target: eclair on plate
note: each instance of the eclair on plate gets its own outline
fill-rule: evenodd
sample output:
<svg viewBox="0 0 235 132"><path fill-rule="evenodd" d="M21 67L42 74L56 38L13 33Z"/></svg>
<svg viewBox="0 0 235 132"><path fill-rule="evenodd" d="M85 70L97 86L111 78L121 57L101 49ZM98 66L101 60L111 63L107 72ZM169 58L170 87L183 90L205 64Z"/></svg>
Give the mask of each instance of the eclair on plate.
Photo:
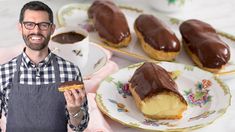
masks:
<svg viewBox="0 0 235 132"><path fill-rule="evenodd" d="M156 60L158 60L173 61L179 53L180 51L180 42L173 31L164 23L159 19L156 17L152 15L146 14L142 14L135 20L134 27L136 34L143 49L146 54L152 58Z"/></svg>
<svg viewBox="0 0 235 132"><path fill-rule="evenodd" d="M188 54L194 62L197 65L201 68L208 71L213 72L219 72L228 62L230 58L230 50L228 45L220 39L215 29L210 25L204 22L195 19L191 19L191 20L184 21L180 26L180 32L182 36L182 41L185 49Z"/></svg>
<svg viewBox="0 0 235 132"><path fill-rule="evenodd" d="M106 0L97 0L93 2L93 4L89 7L88 12L88 14L89 18L93 21L95 29L96 29L99 35L100 39L108 45L114 47L118 47L116 48L128 46L131 40L131 36L130 32L126 18L124 14L117 5L115 5L112 1Z"/></svg>
<svg viewBox="0 0 235 132"><path fill-rule="evenodd" d="M182 118L183 114L183 113L187 108L187 103L184 98L180 93L178 90L177 85L166 70L160 66L154 63L150 62L146 62L136 70L133 75L129 82L129 88L133 97L137 107L146 117L154 119L178 119Z"/></svg>

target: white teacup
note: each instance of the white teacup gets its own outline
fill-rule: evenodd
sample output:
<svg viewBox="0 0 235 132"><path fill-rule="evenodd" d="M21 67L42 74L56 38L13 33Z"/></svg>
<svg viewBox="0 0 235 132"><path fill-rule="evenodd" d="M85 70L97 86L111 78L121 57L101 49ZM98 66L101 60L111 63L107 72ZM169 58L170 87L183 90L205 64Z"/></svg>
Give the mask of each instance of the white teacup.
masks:
<svg viewBox="0 0 235 132"><path fill-rule="evenodd" d="M89 39L88 32L80 27L61 27L57 29L56 29L54 33L51 38L51 40L49 46L52 52L61 57L69 61L74 63L76 65L81 69L85 67L87 63L88 59L89 47ZM69 37L73 36L74 39L65 39L66 36ZM72 42L70 41L75 40Z"/></svg>

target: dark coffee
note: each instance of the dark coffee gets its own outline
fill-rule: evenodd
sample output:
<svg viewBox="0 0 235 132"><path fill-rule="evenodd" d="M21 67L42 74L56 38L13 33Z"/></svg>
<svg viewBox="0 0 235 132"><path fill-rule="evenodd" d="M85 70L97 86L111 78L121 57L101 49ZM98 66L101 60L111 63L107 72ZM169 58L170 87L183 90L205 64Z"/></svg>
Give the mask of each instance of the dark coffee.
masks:
<svg viewBox="0 0 235 132"><path fill-rule="evenodd" d="M72 44L76 42L82 41L85 37L84 35L78 33L71 31L73 32L68 32L62 33L52 37L52 41L53 41L63 44Z"/></svg>

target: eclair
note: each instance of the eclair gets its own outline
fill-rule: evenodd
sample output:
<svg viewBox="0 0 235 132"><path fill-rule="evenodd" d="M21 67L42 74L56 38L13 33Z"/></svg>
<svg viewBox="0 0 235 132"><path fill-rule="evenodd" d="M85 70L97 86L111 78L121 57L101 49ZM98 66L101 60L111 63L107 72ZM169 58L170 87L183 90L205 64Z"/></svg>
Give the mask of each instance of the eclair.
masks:
<svg viewBox="0 0 235 132"><path fill-rule="evenodd" d="M166 70L160 66L154 63L150 62L146 62L136 70L131 78L129 82L129 88L136 104L137 108L147 117L153 119L178 119L182 118L183 114L183 113L187 108L187 103L183 96L182 96L178 90L177 84L174 81Z"/></svg>
<svg viewBox="0 0 235 132"><path fill-rule="evenodd" d="M83 83L82 83L78 81L68 81L63 83L62 82L59 86L59 89L58 87L59 92L63 92L67 90L77 89L81 89L85 87L84 86Z"/></svg>
<svg viewBox="0 0 235 132"><path fill-rule="evenodd" d="M88 17L93 21L94 25L95 28L98 33L101 40L106 44L110 46L118 48L121 47L127 47L131 40L131 35L126 18L124 14L120 9L119 7L115 5L112 1L106 0L97 0L93 2L93 4L89 7L88 12Z"/></svg>
<svg viewBox="0 0 235 132"><path fill-rule="evenodd" d="M179 53L180 51L180 42L173 31L164 23L159 19L155 16L146 14L142 14L135 20L134 27L137 36L142 47L142 48L147 55L156 60L173 61Z"/></svg>
<svg viewBox="0 0 235 132"><path fill-rule="evenodd" d="M204 22L198 20L192 19L190 20L184 21L180 26L180 32L182 36L182 42L186 51L196 65L205 70L212 72L219 72L228 62L230 58L230 50L228 45L220 39L215 29L210 25Z"/></svg>

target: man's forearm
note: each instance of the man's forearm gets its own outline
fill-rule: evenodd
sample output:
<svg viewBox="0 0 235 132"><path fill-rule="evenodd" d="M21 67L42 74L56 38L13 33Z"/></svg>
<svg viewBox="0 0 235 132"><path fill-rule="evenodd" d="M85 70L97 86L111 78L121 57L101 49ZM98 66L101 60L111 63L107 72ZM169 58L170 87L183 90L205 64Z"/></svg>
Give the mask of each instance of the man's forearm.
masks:
<svg viewBox="0 0 235 132"><path fill-rule="evenodd" d="M69 114L70 118L70 122L73 126L77 126L80 125L83 118L84 114L83 110L81 110L77 113L73 114Z"/></svg>

